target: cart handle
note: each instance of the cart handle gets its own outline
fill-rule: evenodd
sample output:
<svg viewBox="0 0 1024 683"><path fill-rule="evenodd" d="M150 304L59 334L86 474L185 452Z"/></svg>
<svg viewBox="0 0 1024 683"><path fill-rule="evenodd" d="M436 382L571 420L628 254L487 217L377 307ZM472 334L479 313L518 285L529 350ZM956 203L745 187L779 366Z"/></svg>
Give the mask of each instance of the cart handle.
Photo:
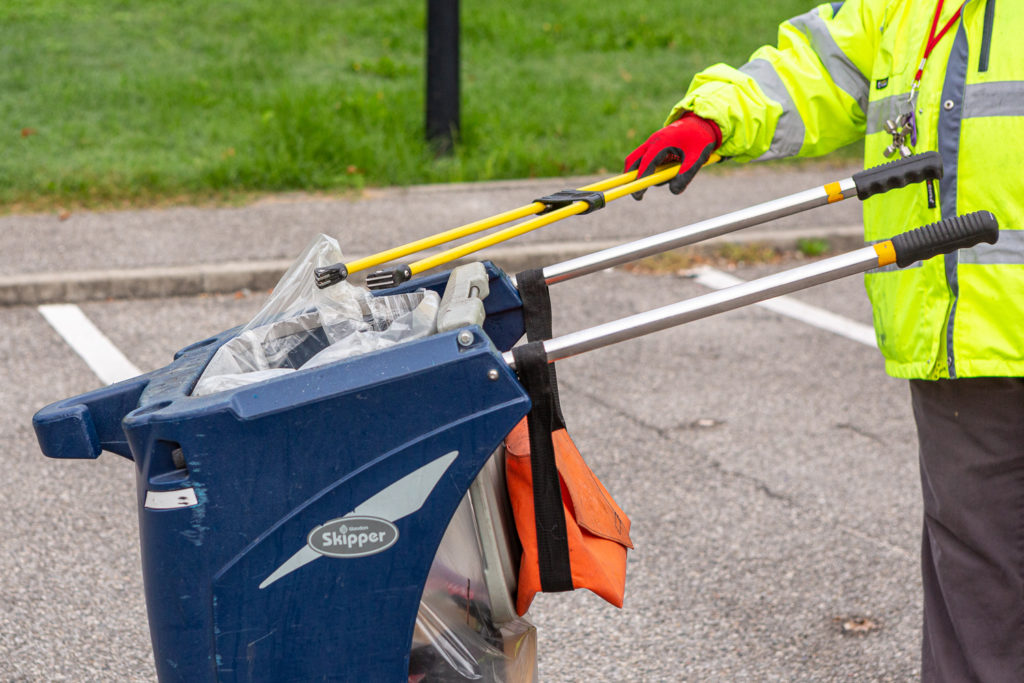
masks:
<svg viewBox="0 0 1024 683"><path fill-rule="evenodd" d="M893 264L903 268L915 262L984 242L995 243L998 238L998 221L989 211L980 211L948 219L900 234L888 240L843 254L638 314L541 342L547 359L551 363L585 352L730 310L850 275ZM511 367L516 367L512 352L505 352L502 359Z"/></svg>
<svg viewBox="0 0 1024 683"><path fill-rule="evenodd" d="M943 172L941 155L933 150L873 167L857 173L852 176L859 200L864 200L874 195L928 180L937 180L942 178Z"/></svg>
<svg viewBox="0 0 1024 683"><path fill-rule="evenodd" d="M660 253L821 206L831 204L856 195L861 200L882 193L926 180L941 179L943 170L941 156L936 152L927 152L862 171L848 178L675 229L578 257L545 267L542 272L545 283L549 285L578 277Z"/></svg>

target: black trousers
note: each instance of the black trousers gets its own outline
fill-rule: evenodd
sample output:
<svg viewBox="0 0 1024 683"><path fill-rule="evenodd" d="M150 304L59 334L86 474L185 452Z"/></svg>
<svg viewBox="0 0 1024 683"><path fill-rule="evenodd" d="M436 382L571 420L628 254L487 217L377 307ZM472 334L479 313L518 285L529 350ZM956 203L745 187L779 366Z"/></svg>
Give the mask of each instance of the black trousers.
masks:
<svg viewBox="0 0 1024 683"><path fill-rule="evenodd" d="M924 600L922 655L922 682L1024 682L1024 378L979 378L935 381L911 380L910 387L919 440L924 510L922 561Z"/></svg>

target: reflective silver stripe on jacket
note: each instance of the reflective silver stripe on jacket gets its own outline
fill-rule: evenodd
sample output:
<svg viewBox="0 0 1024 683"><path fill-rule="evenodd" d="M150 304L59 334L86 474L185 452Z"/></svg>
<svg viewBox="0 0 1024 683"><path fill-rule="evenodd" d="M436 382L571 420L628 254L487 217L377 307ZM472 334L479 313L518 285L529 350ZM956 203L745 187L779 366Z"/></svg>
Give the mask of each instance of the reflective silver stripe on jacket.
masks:
<svg viewBox="0 0 1024 683"><path fill-rule="evenodd" d="M1024 265L1024 230L1000 229L998 241L994 244L987 244L983 243L970 248L959 250L959 263L964 264L995 265Z"/></svg>
<svg viewBox="0 0 1024 683"><path fill-rule="evenodd" d="M787 89L772 64L764 59L755 59L741 67L738 70L752 77L767 97L782 106L782 113L778 121L769 150L759 157L758 160L767 160L793 156L799 153L805 137L805 125Z"/></svg>
<svg viewBox="0 0 1024 683"><path fill-rule="evenodd" d="M974 118L1004 116L1024 116L1024 81L1000 81L967 85L965 89L963 118ZM894 120L906 107L907 93L900 93L869 102L867 111L866 134L871 134L884 131L885 120Z"/></svg>
<svg viewBox="0 0 1024 683"><path fill-rule="evenodd" d="M867 112L869 95L869 79L856 66L841 49L835 41L828 29L826 22L817 9L791 19L789 23L802 32L807 38L812 48L821 60L833 83L856 101L862 112Z"/></svg>
<svg viewBox="0 0 1024 683"><path fill-rule="evenodd" d="M1003 116L1024 116L1024 81L998 81L993 82L973 84L966 87L963 117L968 118Z"/></svg>
<svg viewBox="0 0 1024 683"><path fill-rule="evenodd" d="M868 135L884 131L884 125L887 120L895 120L902 111L909 110L908 101L909 93L900 93L869 102L867 110L866 131Z"/></svg>

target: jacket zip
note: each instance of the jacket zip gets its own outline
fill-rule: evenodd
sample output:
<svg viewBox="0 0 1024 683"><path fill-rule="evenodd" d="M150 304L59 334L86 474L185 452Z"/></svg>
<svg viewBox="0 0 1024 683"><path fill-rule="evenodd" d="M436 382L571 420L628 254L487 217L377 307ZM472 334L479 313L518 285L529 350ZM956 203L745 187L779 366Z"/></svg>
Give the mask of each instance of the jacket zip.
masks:
<svg viewBox="0 0 1024 683"><path fill-rule="evenodd" d="M951 218L957 215L957 191L960 150L960 131L965 87L967 78L969 49L964 21L961 18L946 67L946 71L942 92L938 126L939 150L943 159L944 173L940 183L941 214L944 219ZM945 277L951 300L945 332L946 368L949 378L956 378L954 331L959 292L958 269L958 251L943 256Z"/></svg>

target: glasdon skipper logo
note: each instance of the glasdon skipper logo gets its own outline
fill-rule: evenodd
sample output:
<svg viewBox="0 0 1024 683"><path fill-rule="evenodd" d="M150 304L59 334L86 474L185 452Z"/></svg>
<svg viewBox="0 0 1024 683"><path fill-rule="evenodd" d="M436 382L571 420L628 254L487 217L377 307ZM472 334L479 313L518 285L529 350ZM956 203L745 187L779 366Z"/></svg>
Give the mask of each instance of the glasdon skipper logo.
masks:
<svg viewBox="0 0 1024 683"><path fill-rule="evenodd" d="M398 541L398 529L393 523L419 511L443 475L458 456L458 451L450 451L400 478L355 506L347 515L329 521L317 527L307 535L306 542L259 584L259 589L263 589L320 557L353 558L376 554L388 549Z"/></svg>
<svg viewBox="0 0 1024 683"><path fill-rule="evenodd" d="M383 519L372 517L362 517L352 516L332 520L314 529L307 538L308 545L321 555L337 558L352 558L368 556L385 551L397 542L399 533L395 525Z"/></svg>

